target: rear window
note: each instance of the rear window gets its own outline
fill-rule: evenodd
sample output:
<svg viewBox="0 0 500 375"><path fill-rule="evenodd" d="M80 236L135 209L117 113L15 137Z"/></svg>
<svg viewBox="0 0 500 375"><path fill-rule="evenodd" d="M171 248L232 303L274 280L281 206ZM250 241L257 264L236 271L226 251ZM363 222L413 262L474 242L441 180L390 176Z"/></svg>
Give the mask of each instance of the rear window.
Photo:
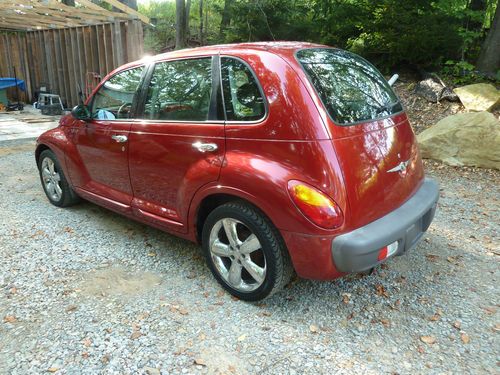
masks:
<svg viewBox="0 0 500 375"><path fill-rule="evenodd" d="M397 97L385 79L377 69L366 60L355 54L339 49L321 48L299 50L296 57L304 69L327 110L334 122L340 125L348 125L359 122L378 119L392 115L403 110L402 106Z"/></svg>

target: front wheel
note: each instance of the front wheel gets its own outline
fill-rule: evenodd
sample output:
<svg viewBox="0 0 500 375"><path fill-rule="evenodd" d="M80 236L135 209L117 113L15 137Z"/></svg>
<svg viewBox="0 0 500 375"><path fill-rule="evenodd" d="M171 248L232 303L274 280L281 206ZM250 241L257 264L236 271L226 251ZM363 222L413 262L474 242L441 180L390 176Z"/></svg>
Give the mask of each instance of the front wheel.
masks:
<svg viewBox="0 0 500 375"><path fill-rule="evenodd" d="M241 202L232 202L220 206L210 213L203 227L202 243L208 265L215 277L222 286L233 295L243 300L252 301L264 299L282 288L290 281L293 271L290 259L284 243L279 233L270 220L254 207Z"/></svg>
<svg viewBox="0 0 500 375"><path fill-rule="evenodd" d="M52 204L59 207L65 207L73 205L79 201L79 198L68 183L57 158L51 150L45 150L40 154L38 167L41 181L44 190L47 197Z"/></svg>

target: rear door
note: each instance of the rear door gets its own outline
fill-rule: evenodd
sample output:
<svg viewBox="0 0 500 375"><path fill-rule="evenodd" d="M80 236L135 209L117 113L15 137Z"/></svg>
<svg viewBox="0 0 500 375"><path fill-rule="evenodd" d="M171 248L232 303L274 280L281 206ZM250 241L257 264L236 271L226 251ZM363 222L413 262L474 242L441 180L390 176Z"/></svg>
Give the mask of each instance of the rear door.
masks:
<svg viewBox="0 0 500 375"><path fill-rule="evenodd" d="M143 94L143 102L137 122L133 124L130 134L129 166L131 183L134 196L132 204L135 214L156 224L160 223L169 230L184 232L189 204L195 192L204 185L218 179L225 149L224 132L224 120L218 120L217 110L220 94L218 58L212 56L158 62L152 67Z"/></svg>
<svg viewBox="0 0 500 375"><path fill-rule="evenodd" d="M144 72L144 66L139 66L115 74L102 84L91 100L90 106L92 119L88 121L76 121L73 130L73 137L83 168L75 169L70 169L71 177L76 187L90 193L113 201L126 210L126 206L130 205L132 198L132 188L130 182L128 164L129 133L138 96L138 92Z"/></svg>

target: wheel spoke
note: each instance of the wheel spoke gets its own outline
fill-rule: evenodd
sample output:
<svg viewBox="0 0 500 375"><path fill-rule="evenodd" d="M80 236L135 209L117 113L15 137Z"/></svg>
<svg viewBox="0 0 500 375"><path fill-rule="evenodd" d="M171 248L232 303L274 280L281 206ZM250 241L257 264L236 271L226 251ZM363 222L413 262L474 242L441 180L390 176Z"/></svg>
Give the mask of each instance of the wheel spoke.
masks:
<svg viewBox="0 0 500 375"><path fill-rule="evenodd" d="M58 183L56 183L54 184L55 190L55 192L58 198L60 198L62 195L62 190Z"/></svg>
<svg viewBox="0 0 500 375"><path fill-rule="evenodd" d="M240 247L240 252L243 254L249 254L261 248L261 246L259 241L255 234L251 234L242 244Z"/></svg>
<svg viewBox="0 0 500 375"><path fill-rule="evenodd" d="M43 168L42 171L42 175L45 179L50 177L50 172L48 168L46 167L47 168Z"/></svg>
<svg viewBox="0 0 500 375"><path fill-rule="evenodd" d="M54 184L51 181L46 184L46 188L49 194L52 195L55 193L55 188Z"/></svg>
<svg viewBox="0 0 500 375"><path fill-rule="evenodd" d="M211 248L212 255L213 254L220 257L228 257L231 255L231 251L229 245L223 243L218 239L216 239L212 245Z"/></svg>
<svg viewBox="0 0 500 375"><path fill-rule="evenodd" d="M241 272L242 274L242 266L236 261L232 261L231 267L230 267L228 275L228 281L232 286L236 287L240 285L242 281Z"/></svg>
<svg viewBox="0 0 500 375"><path fill-rule="evenodd" d="M49 162L48 160L48 167L51 174L54 174L55 172L54 168L54 164L51 159Z"/></svg>
<svg viewBox="0 0 500 375"><path fill-rule="evenodd" d="M231 245L234 247L238 245L240 241L239 242L237 231L237 223L236 221L232 219L227 218L222 221L226 235Z"/></svg>
<svg viewBox="0 0 500 375"><path fill-rule="evenodd" d="M248 259L243 260L242 264L243 266L259 285L260 284L264 281L265 275L265 269L261 267L254 263L251 259L247 258Z"/></svg>
<svg viewBox="0 0 500 375"><path fill-rule="evenodd" d="M53 177L54 180L58 182L61 180L59 173L56 172Z"/></svg>

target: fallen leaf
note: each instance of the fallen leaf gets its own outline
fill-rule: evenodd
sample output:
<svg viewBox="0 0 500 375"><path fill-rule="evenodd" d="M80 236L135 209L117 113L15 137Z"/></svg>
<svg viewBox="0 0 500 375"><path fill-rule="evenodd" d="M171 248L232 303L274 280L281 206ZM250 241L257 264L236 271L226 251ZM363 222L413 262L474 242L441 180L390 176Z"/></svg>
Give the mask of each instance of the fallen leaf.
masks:
<svg viewBox="0 0 500 375"><path fill-rule="evenodd" d="M436 338L433 336L421 336L420 339L423 342L430 345L435 343L436 342Z"/></svg>
<svg viewBox="0 0 500 375"><path fill-rule="evenodd" d="M436 314L432 315L429 319L431 321L437 321L442 317L438 314Z"/></svg>
<svg viewBox="0 0 500 375"><path fill-rule="evenodd" d="M140 331L135 331L131 334L130 339L134 340L137 339L143 335Z"/></svg>
<svg viewBox="0 0 500 375"><path fill-rule="evenodd" d="M91 338L85 338L83 341L83 345L87 347L91 346L92 342L90 339Z"/></svg>
<svg viewBox="0 0 500 375"><path fill-rule="evenodd" d="M318 333L319 331L319 327L315 325L310 325L309 328L312 333Z"/></svg>
<svg viewBox="0 0 500 375"><path fill-rule="evenodd" d="M499 332L500 330L500 323L497 323L493 328L493 330Z"/></svg>
<svg viewBox="0 0 500 375"><path fill-rule="evenodd" d="M187 315L189 314L188 310L184 308L181 308L178 310L181 315Z"/></svg>
<svg viewBox="0 0 500 375"><path fill-rule="evenodd" d="M439 255L429 254L424 255L426 256L427 260L430 260L428 261L434 262L438 260L439 259Z"/></svg>
<svg viewBox="0 0 500 375"><path fill-rule="evenodd" d="M200 358L196 358L194 361L195 364L197 365L206 366L206 361L204 359Z"/></svg>
<svg viewBox="0 0 500 375"><path fill-rule="evenodd" d="M344 304L349 304L351 295L351 293L343 293L342 296L342 300Z"/></svg>
<svg viewBox="0 0 500 375"><path fill-rule="evenodd" d="M101 361L104 365L105 364L109 363L110 359L110 358L109 354L104 355L101 359Z"/></svg>
<svg viewBox="0 0 500 375"><path fill-rule="evenodd" d="M423 354L425 351L423 347L419 345L417 348L417 351L421 354Z"/></svg>
<svg viewBox="0 0 500 375"><path fill-rule="evenodd" d="M452 324L454 328L459 329L461 328L461 323L460 321L456 321Z"/></svg>
<svg viewBox="0 0 500 375"><path fill-rule="evenodd" d="M76 311L78 307L75 305L70 305L66 308L66 312L71 312Z"/></svg>
<svg viewBox="0 0 500 375"><path fill-rule="evenodd" d="M51 367L46 370L49 372L54 373L58 371L60 369L56 367Z"/></svg>
<svg viewBox="0 0 500 375"><path fill-rule="evenodd" d="M7 323L13 323L17 322L17 318L15 316L11 315L6 315L5 317L4 315L3 321Z"/></svg>
<svg viewBox="0 0 500 375"><path fill-rule="evenodd" d="M247 336L248 335L244 334L240 336L239 336L237 340L239 342L240 342L245 340Z"/></svg>
<svg viewBox="0 0 500 375"><path fill-rule="evenodd" d="M494 307L490 307L486 306L484 307L480 307L489 315L495 314L496 310Z"/></svg>
<svg viewBox="0 0 500 375"><path fill-rule="evenodd" d="M461 335L461 339L464 344L468 344L470 341L470 337L466 333L462 333Z"/></svg>
<svg viewBox="0 0 500 375"><path fill-rule="evenodd" d="M375 287L376 291L376 294L380 296L384 296L384 297L388 298L389 296L383 285L379 284L378 283Z"/></svg>
<svg viewBox="0 0 500 375"><path fill-rule="evenodd" d="M380 321L385 327L389 327L390 325L390 321L387 319L381 319Z"/></svg>

